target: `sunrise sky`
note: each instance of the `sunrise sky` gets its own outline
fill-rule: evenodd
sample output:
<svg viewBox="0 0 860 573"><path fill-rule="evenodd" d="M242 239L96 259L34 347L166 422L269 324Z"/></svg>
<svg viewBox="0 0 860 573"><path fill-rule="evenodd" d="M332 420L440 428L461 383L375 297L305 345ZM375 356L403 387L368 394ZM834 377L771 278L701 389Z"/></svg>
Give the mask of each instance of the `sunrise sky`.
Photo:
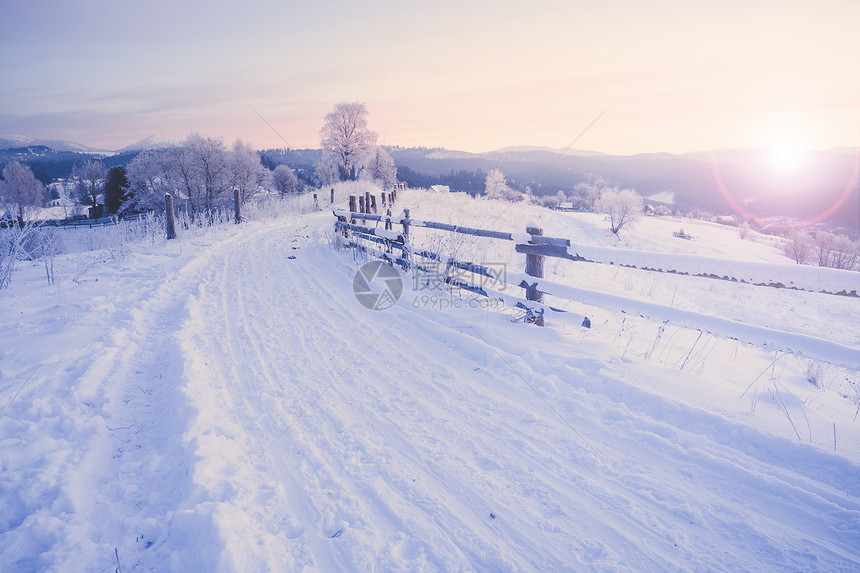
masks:
<svg viewBox="0 0 860 573"><path fill-rule="evenodd" d="M810 149L860 146L860 3L855 0L780 1L497 1L443 0L415 3L404 0L288 2L248 1L229 6L194 0L161 2L4 0L0 56L0 134L67 139L98 148L117 149L150 135L180 139L192 132L248 141L257 147L317 147L324 116L337 102L360 101L368 105L370 125L386 145L435 146L478 152L514 145L567 146L600 113L607 110L574 147L616 154L795 145Z"/></svg>

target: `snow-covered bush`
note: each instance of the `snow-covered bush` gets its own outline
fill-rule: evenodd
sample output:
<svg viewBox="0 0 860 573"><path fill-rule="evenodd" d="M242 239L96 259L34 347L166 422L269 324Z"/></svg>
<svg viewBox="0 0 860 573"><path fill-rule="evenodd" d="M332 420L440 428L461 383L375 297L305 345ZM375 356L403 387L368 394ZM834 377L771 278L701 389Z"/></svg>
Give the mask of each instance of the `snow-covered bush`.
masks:
<svg viewBox="0 0 860 573"><path fill-rule="evenodd" d="M31 238L35 228L32 223L27 223L22 226L16 224L10 228L4 229L0 229L0 289L8 287L18 262L26 256L25 246Z"/></svg>

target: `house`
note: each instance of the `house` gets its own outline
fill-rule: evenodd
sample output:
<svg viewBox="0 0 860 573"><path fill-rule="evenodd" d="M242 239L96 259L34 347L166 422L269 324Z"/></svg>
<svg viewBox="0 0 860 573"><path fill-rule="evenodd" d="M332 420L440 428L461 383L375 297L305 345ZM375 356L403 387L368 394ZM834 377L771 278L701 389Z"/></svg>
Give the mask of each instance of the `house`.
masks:
<svg viewBox="0 0 860 573"><path fill-rule="evenodd" d="M434 185L430 186L430 191L437 193L450 193L450 188L449 186L441 185Z"/></svg>
<svg viewBox="0 0 860 573"><path fill-rule="evenodd" d="M573 211L574 207L573 202L566 201L564 202L560 202L557 208L557 210L562 211Z"/></svg>

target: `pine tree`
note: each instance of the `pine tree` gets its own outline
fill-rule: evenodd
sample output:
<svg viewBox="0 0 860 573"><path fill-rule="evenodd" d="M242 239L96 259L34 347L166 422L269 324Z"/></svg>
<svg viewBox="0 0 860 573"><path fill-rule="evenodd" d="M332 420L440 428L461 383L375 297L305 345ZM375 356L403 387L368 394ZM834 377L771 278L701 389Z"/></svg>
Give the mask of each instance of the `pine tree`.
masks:
<svg viewBox="0 0 860 573"><path fill-rule="evenodd" d="M115 166L108 169L105 185L105 205L108 211L114 214L118 212L121 208L129 199L128 193L130 187L126 172L125 167L121 166Z"/></svg>

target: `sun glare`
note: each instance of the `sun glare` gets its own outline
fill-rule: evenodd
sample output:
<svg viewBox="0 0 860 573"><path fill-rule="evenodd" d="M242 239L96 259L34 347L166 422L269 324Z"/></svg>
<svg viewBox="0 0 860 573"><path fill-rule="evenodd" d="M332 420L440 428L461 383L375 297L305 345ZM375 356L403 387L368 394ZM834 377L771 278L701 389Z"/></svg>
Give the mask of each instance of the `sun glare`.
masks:
<svg viewBox="0 0 860 573"><path fill-rule="evenodd" d="M800 146L793 142L787 142L783 141L770 147L767 151L767 159L770 169L778 173L785 175L790 175L798 172L802 167L804 160L804 152Z"/></svg>

